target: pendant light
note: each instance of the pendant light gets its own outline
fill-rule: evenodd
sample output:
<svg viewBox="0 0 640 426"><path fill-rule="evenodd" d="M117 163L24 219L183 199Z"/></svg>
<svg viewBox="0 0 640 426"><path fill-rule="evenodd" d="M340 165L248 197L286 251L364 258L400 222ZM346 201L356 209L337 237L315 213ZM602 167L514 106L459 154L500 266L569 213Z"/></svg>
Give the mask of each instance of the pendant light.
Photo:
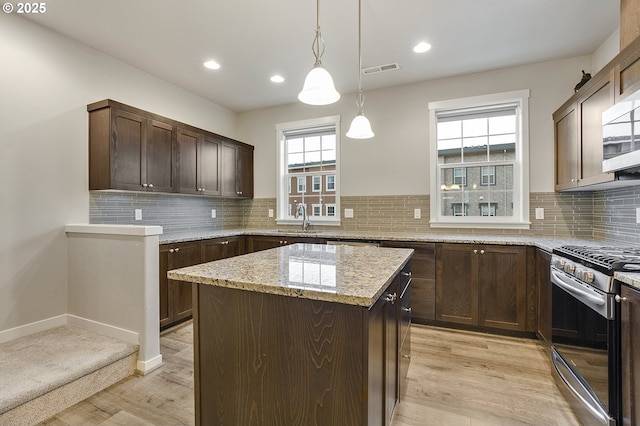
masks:
<svg viewBox="0 0 640 426"><path fill-rule="evenodd" d="M325 49L325 45L321 35L319 20L319 0L317 0L317 23L314 41L312 44L312 51L315 57L315 65L306 77L302 91L298 94L298 98L301 102L312 105L326 105L331 104L339 100L340 95L335 89L332 77L326 69L322 66L321 59Z"/></svg>
<svg viewBox="0 0 640 426"><path fill-rule="evenodd" d="M346 135L347 137L355 139L365 139L372 138L374 135L369 121L366 117L363 112L364 97L361 80L362 74L362 64L361 41L361 0L358 0L358 54L359 58L358 71L358 92L356 98L356 104L358 108L358 113L351 123L350 127Z"/></svg>

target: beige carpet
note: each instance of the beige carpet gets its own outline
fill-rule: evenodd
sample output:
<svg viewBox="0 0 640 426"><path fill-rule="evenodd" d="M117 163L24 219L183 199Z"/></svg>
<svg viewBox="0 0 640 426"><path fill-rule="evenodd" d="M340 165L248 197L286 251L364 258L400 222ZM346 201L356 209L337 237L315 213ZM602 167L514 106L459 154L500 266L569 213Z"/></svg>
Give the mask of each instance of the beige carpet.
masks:
<svg viewBox="0 0 640 426"><path fill-rule="evenodd" d="M126 357L137 351L137 346L109 337L71 326L62 326L0 344L0 415L20 405Z"/></svg>

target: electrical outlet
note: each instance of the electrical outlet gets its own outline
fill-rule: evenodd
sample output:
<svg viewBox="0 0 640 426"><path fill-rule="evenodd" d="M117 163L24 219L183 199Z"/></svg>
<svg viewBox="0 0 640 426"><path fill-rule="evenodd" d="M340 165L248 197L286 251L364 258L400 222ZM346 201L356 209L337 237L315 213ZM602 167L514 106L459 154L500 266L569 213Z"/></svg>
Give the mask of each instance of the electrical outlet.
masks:
<svg viewBox="0 0 640 426"><path fill-rule="evenodd" d="M142 219L142 209L135 209L134 212L134 216L136 221L141 221Z"/></svg>
<svg viewBox="0 0 640 426"><path fill-rule="evenodd" d="M535 208L535 218L538 220L543 220L544 218L544 208Z"/></svg>
<svg viewBox="0 0 640 426"><path fill-rule="evenodd" d="M414 219L421 219L421 210L420 208L416 208L415 210L414 208Z"/></svg>
<svg viewBox="0 0 640 426"><path fill-rule="evenodd" d="M354 210L352 209L344 209L344 217L347 218L353 218L354 216Z"/></svg>
<svg viewBox="0 0 640 426"><path fill-rule="evenodd" d="M640 225L640 207L636 208L636 223L639 223Z"/></svg>
<svg viewBox="0 0 640 426"><path fill-rule="evenodd" d="M274 210L272 209L268 209L268 216L269 218L273 218L274 216Z"/></svg>
<svg viewBox="0 0 640 426"><path fill-rule="evenodd" d="M212 209L211 212L211 218L216 218L216 209Z"/></svg>

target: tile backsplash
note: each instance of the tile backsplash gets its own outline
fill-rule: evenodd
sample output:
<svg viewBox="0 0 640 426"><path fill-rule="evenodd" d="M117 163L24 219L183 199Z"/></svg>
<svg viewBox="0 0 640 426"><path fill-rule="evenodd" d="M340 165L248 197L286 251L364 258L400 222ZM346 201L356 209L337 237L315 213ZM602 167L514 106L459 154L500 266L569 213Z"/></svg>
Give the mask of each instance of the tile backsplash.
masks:
<svg viewBox="0 0 640 426"><path fill-rule="evenodd" d="M640 185L621 189L592 192L530 193L530 230L447 228L433 228L429 227L430 207L429 195L383 196L342 196L341 209L349 208L354 210L354 219L343 219L340 227L326 227L332 230L357 231L390 231L418 233L529 235L560 237L591 238L640 244L640 225L636 224L636 208L640 207ZM278 227L274 218L267 217L269 209L276 211L276 198L258 198L247 200L204 198L196 196L118 192L92 192L90 198L90 223L150 224L163 225L165 233L198 230L252 228L272 229ZM535 210L538 206L544 208L544 220L535 220ZM134 221L134 209L142 209L142 221ZM414 209L421 209L421 219L414 219ZM211 209L216 209L216 219L211 218Z"/></svg>

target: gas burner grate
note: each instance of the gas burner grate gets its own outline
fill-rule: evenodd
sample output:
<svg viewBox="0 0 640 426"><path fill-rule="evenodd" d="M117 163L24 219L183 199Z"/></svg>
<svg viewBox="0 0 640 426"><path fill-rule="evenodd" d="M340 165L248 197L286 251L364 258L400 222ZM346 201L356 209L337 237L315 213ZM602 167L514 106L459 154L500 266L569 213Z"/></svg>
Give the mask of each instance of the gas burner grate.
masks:
<svg viewBox="0 0 640 426"><path fill-rule="evenodd" d="M640 272L640 248L632 247L612 247L608 246L602 247L578 246L563 246L555 251L560 254L562 254L592 263L613 271Z"/></svg>

